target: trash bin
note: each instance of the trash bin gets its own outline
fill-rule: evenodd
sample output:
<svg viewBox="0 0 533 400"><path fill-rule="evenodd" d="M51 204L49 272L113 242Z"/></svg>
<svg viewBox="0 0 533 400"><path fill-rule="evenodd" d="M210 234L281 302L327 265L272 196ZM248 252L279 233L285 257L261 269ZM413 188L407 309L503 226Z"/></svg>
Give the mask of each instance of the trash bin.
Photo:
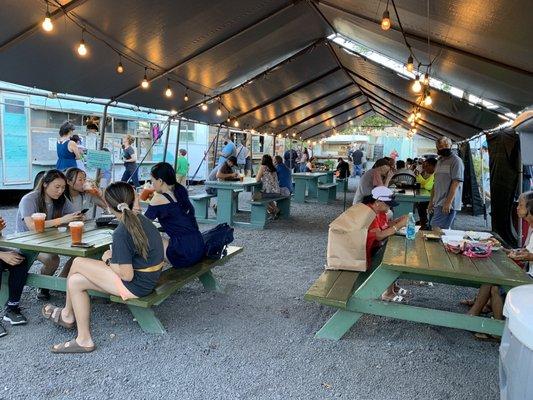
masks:
<svg viewBox="0 0 533 400"><path fill-rule="evenodd" d="M504 307L504 314L507 318L500 347L500 361L499 365L500 387L500 400L518 400L533 399L533 356L533 284L516 287L508 292Z"/></svg>

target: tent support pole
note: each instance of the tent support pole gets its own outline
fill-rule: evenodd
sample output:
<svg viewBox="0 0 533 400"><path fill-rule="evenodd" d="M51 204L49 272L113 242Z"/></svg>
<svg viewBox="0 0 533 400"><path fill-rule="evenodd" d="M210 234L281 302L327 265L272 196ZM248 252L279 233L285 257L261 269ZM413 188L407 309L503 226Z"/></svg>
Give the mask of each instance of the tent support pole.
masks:
<svg viewBox="0 0 533 400"><path fill-rule="evenodd" d="M218 136L220 132L221 126L219 124L216 136L211 142L200 163L195 172L193 176L189 181L189 182L194 181L195 178L201 167L201 166L205 160L211 149L211 148L217 139L218 141Z"/></svg>
<svg viewBox="0 0 533 400"><path fill-rule="evenodd" d="M167 135L165 139L164 148L163 158L163 162L166 162L166 158L167 154L168 145L170 133L171 123L169 123L167 129Z"/></svg>
<svg viewBox="0 0 533 400"><path fill-rule="evenodd" d="M181 130L181 123L182 121L181 117L178 121L178 128L177 137L174 155L174 169L176 172L177 168L177 164L178 156L179 145Z"/></svg>

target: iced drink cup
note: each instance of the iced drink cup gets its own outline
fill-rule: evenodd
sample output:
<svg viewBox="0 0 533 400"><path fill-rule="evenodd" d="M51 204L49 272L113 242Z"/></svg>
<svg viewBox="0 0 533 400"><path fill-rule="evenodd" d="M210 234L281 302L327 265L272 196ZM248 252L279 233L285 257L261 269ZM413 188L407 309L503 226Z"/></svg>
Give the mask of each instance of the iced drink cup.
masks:
<svg viewBox="0 0 533 400"><path fill-rule="evenodd" d="M35 213L31 216L34 223L35 231L38 233L43 233L45 229L45 224L46 214L44 213Z"/></svg>
<svg viewBox="0 0 533 400"><path fill-rule="evenodd" d="M72 244L78 244L82 242L82 238L83 232L84 223L81 221L74 221L69 223Z"/></svg>
<svg viewBox="0 0 533 400"><path fill-rule="evenodd" d="M146 201L152 196L155 191L155 189L153 188L143 188L142 192L141 190L140 198L142 201Z"/></svg>

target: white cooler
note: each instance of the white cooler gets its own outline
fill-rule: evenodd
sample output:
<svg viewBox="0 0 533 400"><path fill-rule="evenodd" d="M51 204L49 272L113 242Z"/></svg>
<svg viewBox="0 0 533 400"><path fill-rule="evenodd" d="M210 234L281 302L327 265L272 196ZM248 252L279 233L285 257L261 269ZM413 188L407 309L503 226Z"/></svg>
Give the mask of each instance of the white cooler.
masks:
<svg viewBox="0 0 533 400"><path fill-rule="evenodd" d="M504 309L504 314L507 318L500 347L500 362L499 366L500 384L500 400L520 400L533 399L533 284L516 287L507 293Z"/></svg>

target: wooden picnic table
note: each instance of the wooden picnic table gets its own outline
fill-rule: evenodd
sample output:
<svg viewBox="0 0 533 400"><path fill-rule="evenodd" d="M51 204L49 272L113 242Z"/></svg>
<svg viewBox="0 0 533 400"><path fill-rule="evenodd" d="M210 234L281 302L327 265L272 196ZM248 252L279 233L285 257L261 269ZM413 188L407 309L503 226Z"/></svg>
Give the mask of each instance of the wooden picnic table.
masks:
<svg viewBox="0 0 533 400"><path fill-rule="evenodd" d="M293 173L292 177L295 183L294 201L298 203L304 203L306 199L306 189L307 191L307 197L312 199L316 199L317 197L319 178L323 177L327 177L327 172L316 172L314 173L307 172L303 173Z"/></svg>
<svg viewBox="0 0 533 400"><path fill-rule="evenodd" d="M90 248L85 248L71 247L71 236L69 230L65 232L61 232L56 228L48 228L42 233L38 233L31 231L13 234L6 236L0 236L0 247L19 249L26 258L30 266L34 263L39 253L50 253L60 255L75 257L83 257L99 259L112 243L112 229L106 228L98 228L93 220L85 223L83 235L83 242L95 245ZM37 274L31 274L28 278L28 284L32 286L39 287L45 286L57 290L61 290L64 278L60 278L56 276L48 276ZM0 291L0 303L3 304L7 295L7 279L3 279Z"/></svg>
<svg viewBox="0 0 533 400"><path fill-rule="evenodd" d="M381 264L373 271L361 273L347 301L316 334L317 337L339 340L365 313L436 325L501 336L505 322L489 318L398 303L380 301L380 296L398 278L422 281L436 282L461 286L478 287L484 284L496 285L508 290L516 286L533 283L528 275L509 259L503 251L495 251L489 258L473 259L446 251L442 242L424 240L422 230L413 241L401 236L394 236L388 239Z"/></svg>
<svg viewBox="0 0 533 400"><path fill-rule="evenodd" d="M394 218L400 217L414 211L414 204L421 202L429 202L431 194L431 192L427 190L423 189L414 190L414 189L399 189L395 191L395 200L400 204L393 208L393 212ZM402 190L406 193L398 193L398 190Z"/></svg>
<svg viewBox="0 0 533 400"><path fill-rule="evenodd" d="M248 225L245 223L236 223L234 220L234 216L237 209L235 201L234 192L237 190L242 190L251 189L252 191L259 189L262 184L253 178L246 178L242 181L205 181L205 187L213 188L217 190L217 213L216 220L212 221L219 224L222 223L226 223L229 225Z"/></svg>

